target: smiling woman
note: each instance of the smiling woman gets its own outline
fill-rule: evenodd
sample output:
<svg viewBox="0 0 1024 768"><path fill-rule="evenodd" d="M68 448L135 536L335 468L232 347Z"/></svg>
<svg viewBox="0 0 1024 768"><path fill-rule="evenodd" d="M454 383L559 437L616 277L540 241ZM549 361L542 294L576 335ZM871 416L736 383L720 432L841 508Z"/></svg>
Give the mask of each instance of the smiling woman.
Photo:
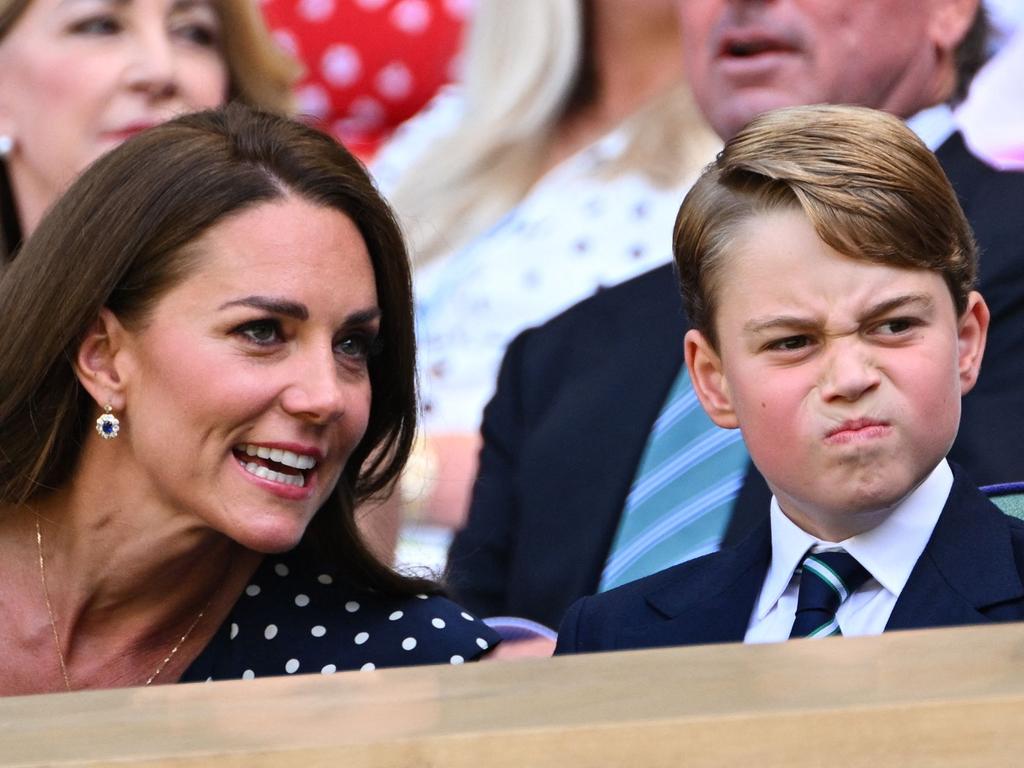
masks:
<svg viewBox="0 0 1024 768"><path fill-rule="evenodd" d="M0 352L0 577L0 613L20 618L1 627L0 693L17 693L348 669L419 663L458 663L478 657L498 640L489 629L437 594L433 583L399 576L373 557L356 532L355 503L389 486L408 456L415 424L414 350L409 270L404 244L390 211L358 163L329 138L285 119L236 106L182 117L137 136L95 162L54 206L0 278L0 331L9 342Z"/></svg>
<svg viewBox="0 0 1024 768"><path fill-rule="evenodd" d="M298 74L299 65L273 44L252 0L0 0L0 160L0 260L8 257L36 225L49 205L91 161L131 136L180 113L217 106L232 98L281 114L291 110L291 86Z"/></svg>

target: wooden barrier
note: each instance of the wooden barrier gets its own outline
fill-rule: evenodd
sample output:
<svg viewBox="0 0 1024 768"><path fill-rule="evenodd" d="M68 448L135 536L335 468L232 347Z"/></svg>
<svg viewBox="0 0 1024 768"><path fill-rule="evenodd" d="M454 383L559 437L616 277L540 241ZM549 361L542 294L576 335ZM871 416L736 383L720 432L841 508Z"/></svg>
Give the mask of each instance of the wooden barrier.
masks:
<svg viewBox="0 0 1024 768"><path fill-rule="evenodd" d="M837 638L758 646L724 645L448 667L425 667L395 670L0 699L0 765L241 766L441 766L487 768L506 766L787 766L1016 766L1024 763L1024 624L900 633L873 638Z"/></svg>

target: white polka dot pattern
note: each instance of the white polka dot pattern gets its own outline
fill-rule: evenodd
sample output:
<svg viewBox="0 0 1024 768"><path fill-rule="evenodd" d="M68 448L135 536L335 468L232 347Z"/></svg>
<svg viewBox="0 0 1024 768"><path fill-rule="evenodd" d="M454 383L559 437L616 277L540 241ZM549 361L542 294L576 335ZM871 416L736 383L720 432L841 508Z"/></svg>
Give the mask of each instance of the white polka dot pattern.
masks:
<svg viewBox="0 0 1024 768"><path fill-rule="evenodd" d="M414 664L456 664L477 659L499 639L494 632L464 611L446 599L425 594L403 597L388 597L352 587L347 580L305 561L308 555L286 554L265 560L252 578L251 588L236 603L217 634L182 677L183 682L265 677L319 672L325 674L348 670L369 670Z"/></svg>
<svg viewBox="0 0 1024 768"><path fill-rule="evenodd" d="M423 0L401 0L392 10L390 16L392 22L399 29L409 34L418 34L424 32L431 22L432 12L430 6Z"/></svg>

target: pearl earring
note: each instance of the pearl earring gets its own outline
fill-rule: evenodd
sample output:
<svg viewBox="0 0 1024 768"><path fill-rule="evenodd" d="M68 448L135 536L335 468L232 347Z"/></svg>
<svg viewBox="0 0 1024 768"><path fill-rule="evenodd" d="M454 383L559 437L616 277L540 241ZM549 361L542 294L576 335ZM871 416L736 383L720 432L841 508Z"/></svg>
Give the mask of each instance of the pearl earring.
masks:
<svg viewBox="0 0 1024 768"><path fill-rule="evenodd" d="M104 412L96 421L96 429L98 434L104 439L113 439L117 437L120 429L120 423L118 418L112 414L112 406L108 403L104 408Z"/></svg>
<svg viewBox="0 0 1024 768"><path fill-rule="evenodd" d="M0 157L5 157L9 155L13 149L14 145L14 138L7 134L0 134Z"/></svg>

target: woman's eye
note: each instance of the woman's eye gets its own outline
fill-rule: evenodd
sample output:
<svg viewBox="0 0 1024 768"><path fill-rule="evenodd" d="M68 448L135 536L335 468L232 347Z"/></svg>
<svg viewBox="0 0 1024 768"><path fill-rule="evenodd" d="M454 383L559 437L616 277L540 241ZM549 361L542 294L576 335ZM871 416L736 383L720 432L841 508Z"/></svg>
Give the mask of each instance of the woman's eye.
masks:
<svg viewBox="0 0 1024 768"><path fill-rule="evenodd" d="M359 334L344 337L337 342L335 346L339 353L347 357L359 359L365 359L369 357L371 351L372 343L367 336Z"/></svg>
<svg viewBox="0 0 1024 768"><path fill-rule="evenodd" d="M191 43L201 47L214 48L219 45L219 31L213 25L198 23L180 25L175 31L175 34Z"/></svg>
<svg viewBox="0 0 1024 768"><path fill-rule="evenodd" d="M70 27L70 31L74 34L93 35L101 36L106 35L112 35L121 31L121 24L114 16L96 16L83 19L75 23Z"/></svg>
<svg viewBox="0 0 1024 768"><path fill-rule="evenodd" d="M263 320L246 323L234 331L248 340L258 345L264 346L276 343L281 340L281 334L279 326L276 321L268 320Z"/></svg>

